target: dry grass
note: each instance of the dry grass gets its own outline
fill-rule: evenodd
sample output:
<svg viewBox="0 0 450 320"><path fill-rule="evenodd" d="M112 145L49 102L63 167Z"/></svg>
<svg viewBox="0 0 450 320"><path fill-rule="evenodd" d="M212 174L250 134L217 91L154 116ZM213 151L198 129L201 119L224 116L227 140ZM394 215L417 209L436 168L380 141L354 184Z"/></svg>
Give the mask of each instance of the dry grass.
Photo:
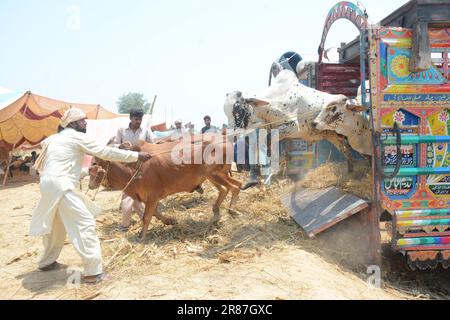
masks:
<svg viewBox="0 0 450 320"><path fill-rule="evenodd" d="M251 260L261 255L261 251L276 248L299 246L303 244L304 235L300 228L291 219L286 209L282 204L279 195L287 190L289 185L287 180L281 180L272 184L270 189L262 186L241 192L235 214L229 214L227 208L229 201L229 196L224 202L221 212L221 219L217 222L212 221L212 205L217 195L216 189L208 182L204 184L204 195L184 193L171 196L161 202L158 209L165 215L176 218L178 223L174 226L165 226L154 217L147 233L146 243L139 243L138 234L142 225L135 214L133 225L125 235L118 230L121 218L118 202L111 198L103 199L100 191L98 200L106 210L104 215L97 220L99 227L99 234L102 241L104 259L107 270L121 276L125 276L129 269L142 264L157 267L161 264L182 255L196 255L215 262L224 263L239 263ZM118 192L116 200L121 196Z"/></svg>
<svg viewBox="0 0 450 320"><path fill-rule="evenodd" d="M57 274L62 280L53 279L53 275L35 273L37 255L42 245L40 239L29 239L19 235L28 233L29 216L17 216L29 212L39 197L38 184L11 183L9 188L1 191L4 201L4 220L0 225L4 228L0 234L2 245L3 271L1 282L5 284L2 289L3 297L32 299L41 298L65 299L164 298L178 299L195 298L213 298L226 299L250 297L313 298L341 297L363 299L391 298L406 299L440 299L449 297L450 276L445 270L421 273L408 271L405 259L392 252L387 243L385 247L383 289L381 295L368 291L365 285L367 278L365 271L358 273L349 265L358 253L354 246L359 232L364 232L363 228L357 227L348 219L331 228L327 235L322 233L316 240L306 239L300 227L293 221L281 202L281 196L294 186L285 180L278 180L269 189L262 186L242 192L237 206L238 216L229 215L226 209L222 209L222 219L217 223L213 223L211 208L217 193L211 185L205 184L205 194L178 194L164 200L159 207L162 213L178 219L178 226L164 226L160 221L152 220L145 245L139 242L137 236L141 226L136 215L132 229L125 234L118 231L121 215L119 208L120 192L102 191L98 193L97 202L106 212L97 219L98 233L102 240L103 260L112 281L94 286L83 286L79 289L67 290L64 285L67 274L63 271ZM76 265L80 258L70 245L63 250L63 262ZM14 209L24 204L24 209ZM329 244L336 243L338 248Z"/></svg>
<svg viewBox="0 0 450 320"><path fill-rule="evenodd" d="M347 168L347 163L327 163L307 173L303 180L302 180L295 186L303 188L311 188L320 189L334 186L342 190L366 199L372 199L372 194L373 178L370 164L366 161L358 161L355 165L353 174L349 174Z"/></svg>
<svg viewBox="0 0 450 320"><path fill-rule="evenodd" d="M363 236L355 228L357 222L350 219L341 223L315 240L308 239L299 226L294 222L281 201L281 195L291 191L294 186L287 180L277 180L269 188L261 186L241 192L236 210L238 215L230 215L224 206L228 204L229 196L221 210L221 220L217 223L212 222L212 205L217 195L215 188L208 183L204 184L204 195L183 193L171 196L161 202L159 209L163 214L176 218L179 224L173 226L166 226L154 218L147 233L146 243L139 243L138 236L142 223L134 216L134 224L125 235L117 230L121 219L118 201L120 194L116 192L117 196L101 197L106 192L100 192L99 201L106 210L105 215L98 219L99 233L102 240L103 254L107 272L118 278L129 278L131 272L143 265L157 272L167 272L167 267L174 259L190 256L197 256L202 260L187 259L186 264L197 264L186 268L205 270L217 264L248 264L264 254L291 248L299 248L320 256L337 270L348 269L365 281L367 276L361 268L361 262L354 256L363 254L364 250L355 250L355 242L364 246L364 242L356 239ZM372 186L368 167L361 163L355 167L355 174L365 177L358 180L354 176L346 174L346 165L327 164L309 173L300 184L323 188L334 185L363 197L370 197L368 186ZM416 281L404 284L405 275L401 275L406 267L406 261L399 256L395 260L391 255L385 262L390 274L386 276L383 285L385 290L401 299L438 299L446 296L444 292L439 295L427 285L422 286ZM411 276L411 272L406 271L407 276ZM241 175L240 180L246 180ZM360 229L359 223L356 228Z"/></svg>

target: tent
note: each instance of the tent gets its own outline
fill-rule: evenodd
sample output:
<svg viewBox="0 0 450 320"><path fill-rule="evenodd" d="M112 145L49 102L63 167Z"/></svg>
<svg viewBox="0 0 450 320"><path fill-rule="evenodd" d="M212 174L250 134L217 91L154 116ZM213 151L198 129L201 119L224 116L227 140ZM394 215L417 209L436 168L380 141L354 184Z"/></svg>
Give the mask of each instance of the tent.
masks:
<svg viewBox="0 0 450 320"><path fill-rule="evenodd" d="M66 110L72 107L78 108L84 111L87 115L88 119L112 119L123 116L109 111L99 105L72 103L53 99L38 95L29 91L20 93L14 92L0 87L0 148L10 151L25 143L32 145L36 145L44 139L52 134L56 133L60 119Z"/></svg>

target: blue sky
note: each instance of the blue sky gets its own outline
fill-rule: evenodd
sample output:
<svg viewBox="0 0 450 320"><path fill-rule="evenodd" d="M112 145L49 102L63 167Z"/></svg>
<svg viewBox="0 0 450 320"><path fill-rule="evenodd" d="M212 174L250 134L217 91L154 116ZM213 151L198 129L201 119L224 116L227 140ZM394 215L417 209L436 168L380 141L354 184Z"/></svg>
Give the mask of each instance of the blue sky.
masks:
<svg viewBox="0 0 450 320"><path fill-rule="evenodd" d="M298 0L249 0L245 1L183 0L82 0L0 0L0 85L15 90L30 90L36 93L67 101L100 104L115 112L117 97L128 92L142 92L149 101L158 94L155 110L157 117L170 121L176 118L194 122L197 128L203 124L202 117L209 113L217 126L227 121L222 109L226 93L236 90L256 90L264 88L267 84L270 65L285 51L296 51L307 60L315 59L326 15L337 0L304 1ZM372 22L377 22L408 1L404 0L367 0L362 2L367 9ZM336 47L355 38L358 32L350 22L341 20L334 24L328 38L326 47Z"/></svg>

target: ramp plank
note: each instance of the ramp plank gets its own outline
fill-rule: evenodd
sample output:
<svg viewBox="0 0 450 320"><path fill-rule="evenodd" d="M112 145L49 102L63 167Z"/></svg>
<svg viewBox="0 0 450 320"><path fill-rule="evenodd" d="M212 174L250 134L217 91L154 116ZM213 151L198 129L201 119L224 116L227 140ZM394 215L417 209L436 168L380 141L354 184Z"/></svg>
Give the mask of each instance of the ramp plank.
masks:
<svg viewBox="0 0 450 320"><path fill-rule="evenodd" d="M325 189L320 189L300 188L293 192L282 197L282 201L289 211L294 220L302 227L309 237L313 237L333 226L339 222L361 211L369 206L367 201L351 194L346 193L334 187L330 187Z"/></svg>

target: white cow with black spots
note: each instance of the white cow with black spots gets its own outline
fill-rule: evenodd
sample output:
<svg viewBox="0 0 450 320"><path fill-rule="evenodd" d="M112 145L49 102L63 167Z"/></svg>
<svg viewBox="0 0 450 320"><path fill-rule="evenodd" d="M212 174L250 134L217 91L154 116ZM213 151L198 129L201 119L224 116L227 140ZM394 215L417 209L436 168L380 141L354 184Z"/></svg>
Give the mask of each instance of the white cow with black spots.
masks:
<svg viewBox="0 0 450 320"><path fill-rule="evenodd" d="M338 134L346 137L351 147L361 154L368 155L372 155L373 153L372 133L368 117L363 113L368 109L361 102L361 87L358 88L358 97L355 99L348 99L344 101L333 101L328 103L321 111L314 121L313 126L320 130L332 130ZM370 93L366 88L366 103L369 101L368 96ZM366 82L366 87L369 88L369 81Z"/></svg>
<svg viewBox="0 0 450 320"><path fill-rule="evenodd" d="M345 140L344 136L333 130L320 130L312 124L324 107L332 103L345 104L348 99L345 95L333 95L310 88L300 83L295 73L289 70L282 70L277 76L270 87L258 94L244 96L241 92L237 91L227 94L224 109L231 128L254 128L270 126L280 130L280 140L288 138L296 138L311 142L327 140L334 144L352 162L351 150Z"/></svg>

